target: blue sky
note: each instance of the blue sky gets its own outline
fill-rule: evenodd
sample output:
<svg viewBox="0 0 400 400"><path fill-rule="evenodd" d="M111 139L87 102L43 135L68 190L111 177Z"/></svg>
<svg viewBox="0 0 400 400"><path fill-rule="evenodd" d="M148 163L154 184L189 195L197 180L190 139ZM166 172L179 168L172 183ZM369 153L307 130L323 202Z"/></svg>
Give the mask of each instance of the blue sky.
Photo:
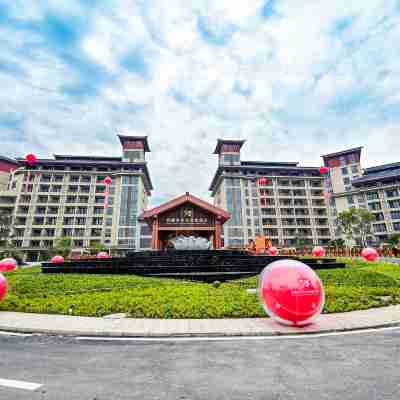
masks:
<svg viewBox="0 0 400 400"><path fill-rule="evenodd" d="M381 163L399 161L400 135L400 0L337 0L333 2L310 0L248 0L242 3L223 0L92 0L44 1L0 0L0 137L4 156L19 156L32 151L43 157L58 153L119 155L120 150L116 133L148 135L152 152L149 156L149 165L155 187L153 204L188 191L206 198L217 161L212 153L217 138L246 138L247 142L243 150L243 158L249 160L300 161L306 165L320 165L320 154L365 145L363 159L365 166Z"/></svg>

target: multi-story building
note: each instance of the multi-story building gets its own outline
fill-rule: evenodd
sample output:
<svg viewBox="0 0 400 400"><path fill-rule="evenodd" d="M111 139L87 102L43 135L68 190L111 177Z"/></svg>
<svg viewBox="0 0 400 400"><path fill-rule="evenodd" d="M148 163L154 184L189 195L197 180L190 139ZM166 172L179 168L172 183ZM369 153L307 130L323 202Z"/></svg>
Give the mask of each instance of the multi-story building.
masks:
<svg viewBox="0 0 400 400"><path fill-rule="evenodd" d="M7 190L9 181L10 174L18 167L18 162L15 160L8 158L9 157L0 156L0 192Z"/></svg>
<svg viewBox="0 0 400 400"><path fill-rule="evenodd" d="M219 155L219 164L214 176L210 187L215 205L231 212L231 218L224 226L223 237L225 246L244 246L259 233L269 236L275 245L284 246L296 246L300 240L306 245L326 244L332 239L332 233L328 218L328 207L324 193L324 179L321 175L318 167L300 167L297 162L276 162L242 161L240 152L245 140L223 140L219 139L214 153ZM262 176L267 178L266 182L260 185L259 180Z"/></svg>
<svg viewBox="0 0 400 400"><path fill-rule="evenodd" d="M353 207L360 208L366 208L374 214L375 220L372 225L375 238L380 242L385 242L389 236L395 233L400 233L400 163L396 163L367 168L363 170L360 161L362 147L348 150L323 156L324 162L330 171L329 176L327 180L331 198L332 214L332 224L335 225L335 217L341 212L349 209Z"/></svg>
<svg viewBox="0 0 400 400"><path fill-rule="evenodd" d="M72 237L73 247L88 247L100 243L120 250L129 249L147 249L151 247L151 233L147 226L138 222L138 217L146 208L153 188L146 162L145 154L150 151L148 144L147 137L119 135L123 153L122 157L111 157L55 155L53 159L39 159L34 166L27 165L23 159L18 159L19 167L11 174L8 192L3 193L0 207L12 209L14 231L13 244L25 252L27 260L37 260L45 250L52 247L56 238L62 236ZM104 179L107 175L113 179L109 189L108 206L105 206L106 190Z"/></svg>

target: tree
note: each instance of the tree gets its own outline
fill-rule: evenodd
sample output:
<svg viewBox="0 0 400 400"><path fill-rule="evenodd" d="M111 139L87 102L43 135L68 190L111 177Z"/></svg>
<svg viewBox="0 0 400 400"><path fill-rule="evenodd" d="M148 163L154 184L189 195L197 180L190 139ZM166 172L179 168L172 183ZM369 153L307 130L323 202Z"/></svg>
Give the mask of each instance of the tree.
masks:
<svg viewBox="0 0 400 400"><path fill-rule="evenodd" d="M341 247L345 246L345 242L344 239L340 238L336 238L336 239L331 240L329 243L330 246Z"/></svg>
<svg viewBox="0 0 400 400"><path fill-rule="evenodd" d="M53 249L55 254L60 255L64 257L68 257L70 254L72 246L72 239L69 237L65 236L61 236L55 240L55 244Z"/></svg>
<svg viewBox="0 0 400 400"><path fill-rule="evenodd" d="M91 244L90 249L91 253L96 254L100 253L98 252L108 251L108 249L104 244L100 242L96 242L96 243Z"/></svg>
<svg viewBox="0 0 400 400"><path fill-rule="evenodd" d="M368 239L372 236L371 228L372 230L372 223L375 219L374 215L365 209L361 209L351 208L351 209L341 212L338 216L336 221L339 232L345 236L347 245L351 245L355 237L358 236L361 245L365 247L368 243Z"/></svg>
<svg viewBox="0 0 400 400"><path fill-rule="evenodd" d="M375 221L375 216L371 212L366 209L360 208L362 209L354 209L356 221L354 227L357 231L360 237L361 245L365 248L368 244L368 240L372 235L372 222Z"/></svg>
<svg viewBox="0 0 400 400"><path fill-rule="evenodd" d="M393 246L398 246L400 241L400 233L399 233L391 235L388 239L388 243Z"/></svg>

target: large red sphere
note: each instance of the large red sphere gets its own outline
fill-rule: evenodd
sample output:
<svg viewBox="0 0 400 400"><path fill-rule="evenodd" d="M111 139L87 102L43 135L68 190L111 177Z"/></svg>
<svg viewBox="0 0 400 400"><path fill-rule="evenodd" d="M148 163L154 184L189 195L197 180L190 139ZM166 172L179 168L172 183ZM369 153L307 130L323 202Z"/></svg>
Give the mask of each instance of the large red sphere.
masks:
<svg viewBox="0 0 400 400"><path fill-rule="evenodd" d="M28 165L32 166L37 163L37 158L35 154L31 153L30 153L25 156L25 159Z"/></svg>
<svg viewBox="0 0 400 400"><path fill-rule="evenodd" d="M323 166L319 168L319 171L321 175L325 175L329 173L329 169L327 167Z"/></svg>
<svg viewBox="0 0 400 400"><path fill-rule="evenodd" d="M11 258L6 258L0 261L0 272L8 272L13 271L17 269L17 263L15 259Z"/></svg>
<svg viewBox="0 0 400 400"><path fill-rule="evenodd" d="M108 176L106 177L105 177L103 182L104 182L105 185L111 185L112 183L112 178Z"/></svg>
<svg viewBox="0 0 400 400"><path fill-rule="evenodd" d="M270 264L263 270L260 280L260 297L261 303L268 315L283 324L300 326L309 324L322 312L325 298L323 286L317 274L309 267L303 263L293 260L280 260Z"/></svg>
<svg viewBox="0 0 400 400"><path fill-rule="evenodd" d="M364 248L361 253L361 256L367 261L375 261L378 259L379 255L377 251L375 249L371 248Z"/></svg>
<svg viewBox="0 0 400 400"><path fill-rule="evenodd" d="M4 300L5 296L6 298L7 290L8 286L7 281L3 275L1 273L0 275L0 302Z"/></svg>
<svg viewBox="0 0 400 400"><path fill-rule="evenodd" d="M52 256L51 263L58 264L63 264L65 262L64 257L60 255L57 255L53 257Z"/></svg>
<svg viewBox="0 0 400 400"><path fill-rule="evenodd" d="M268 255L273 256L277 256L279 252L277 248L273 246L269 247L267 251L268 253Z"/></svg>
<svg viewBox="0 0 400 400"><path fill-rule="evenodd" d="M327 254L326 253L325 249L321 246L317 246L313 248L312 255L315 257L323 257Z"/></svg>
<svg viewBox="0 0 400 400"><path fill-rule="evenodd" d="M97 258L100 259L105 259L109 258L109 254L108 253L103 251L104 252L100 252L97 254Z"/></svg>

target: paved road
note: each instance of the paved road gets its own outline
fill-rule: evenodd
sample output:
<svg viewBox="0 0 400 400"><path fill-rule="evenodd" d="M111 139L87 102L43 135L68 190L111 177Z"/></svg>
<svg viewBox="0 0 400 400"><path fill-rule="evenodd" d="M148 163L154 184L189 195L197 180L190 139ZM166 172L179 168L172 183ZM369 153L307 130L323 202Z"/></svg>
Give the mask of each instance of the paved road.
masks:
<svg viewBox="0 0 400 400"><path fill-rule="evenodd" d="M323 399L380 400L400 398L400 329L380 332L320 337L287 338L223 341L128 342L80 341L72 338L52 337L13 337L0 335L0 400L65 400L174 399L230 400L259 399L267 400L274 399L319 400ZM1 387L1 379L11 379L43 384L41 388L33 392L22 389Z"/></svg>

